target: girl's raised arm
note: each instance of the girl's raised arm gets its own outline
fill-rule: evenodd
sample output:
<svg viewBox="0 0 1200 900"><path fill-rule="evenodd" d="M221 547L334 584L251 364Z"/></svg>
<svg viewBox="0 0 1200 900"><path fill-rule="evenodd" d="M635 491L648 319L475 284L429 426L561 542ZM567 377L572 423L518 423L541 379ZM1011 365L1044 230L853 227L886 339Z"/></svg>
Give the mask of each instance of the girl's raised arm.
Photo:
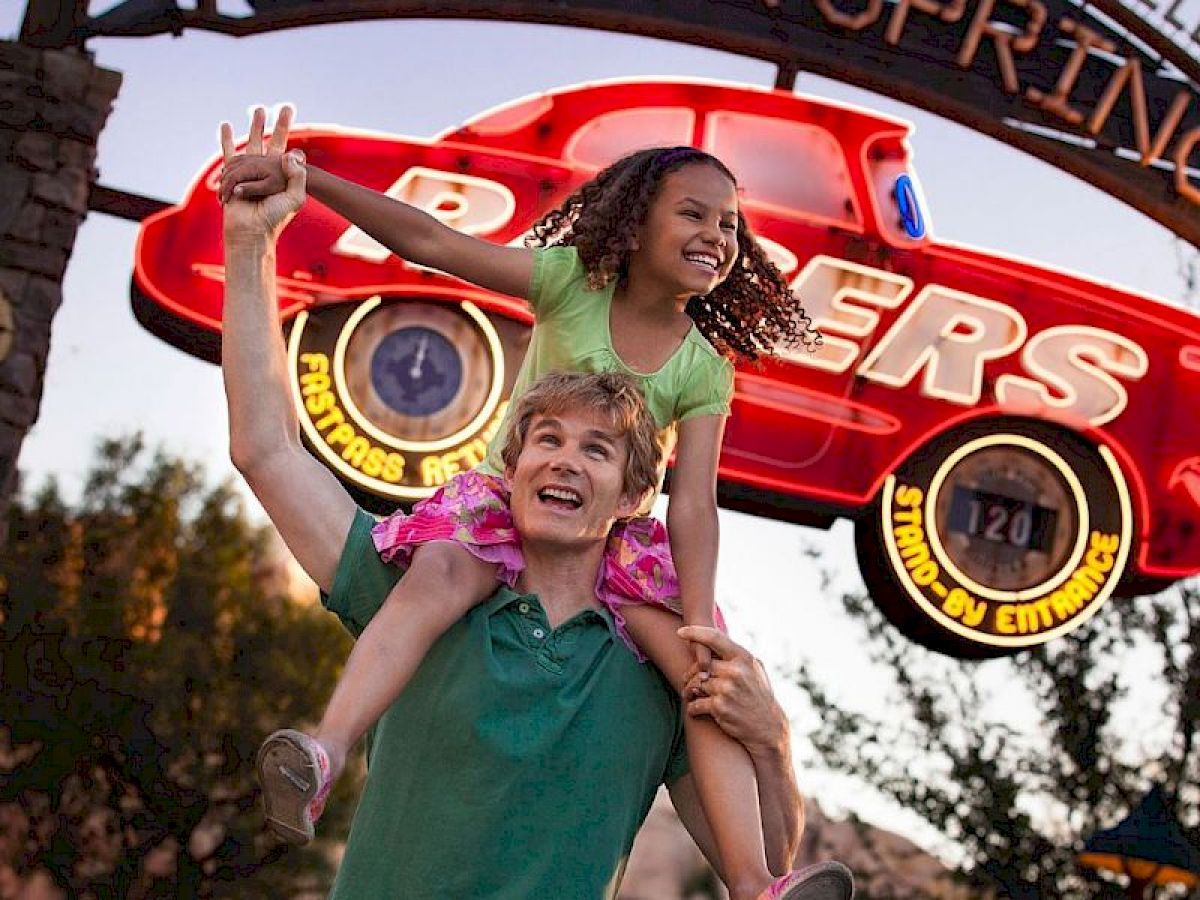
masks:
<svg viewBox="0 0 1200 900"><path fill-rule="evenodd" d="M490 290L528 299L534 253L527 248L498 245L454 230L422 210L307 164L307 193L329 207L403 259L444 272ZM259 200L287 189L280 151L271 145L247 150L226 160L218 194L223 205L232 199ZM290 121L294 111L286 106L280 117Z"/></svg>
<svg viewBox="0 0 1200 900"><path fill-rule="evenodd" d="M487 289L517 297L527 298L533 267L533 251L527 248L499 245L456 231L420 209L331 174L313 166L308 166L308 193L344 217L403 259L442 271Z"/></svg>

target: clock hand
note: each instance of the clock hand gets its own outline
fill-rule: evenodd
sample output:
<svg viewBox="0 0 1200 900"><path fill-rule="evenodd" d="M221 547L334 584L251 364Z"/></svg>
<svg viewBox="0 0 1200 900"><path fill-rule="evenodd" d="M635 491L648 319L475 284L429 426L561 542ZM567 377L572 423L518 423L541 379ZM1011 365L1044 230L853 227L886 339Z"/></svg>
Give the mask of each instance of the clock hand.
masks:
<svg viewBox="0 0 1200 900"><path fill-rule="evenodd" d="M414 380L420 378L425 357L427 352L428 344L428 335L422 335L417 349L416 358L410 371L410 375Z"/></svg>

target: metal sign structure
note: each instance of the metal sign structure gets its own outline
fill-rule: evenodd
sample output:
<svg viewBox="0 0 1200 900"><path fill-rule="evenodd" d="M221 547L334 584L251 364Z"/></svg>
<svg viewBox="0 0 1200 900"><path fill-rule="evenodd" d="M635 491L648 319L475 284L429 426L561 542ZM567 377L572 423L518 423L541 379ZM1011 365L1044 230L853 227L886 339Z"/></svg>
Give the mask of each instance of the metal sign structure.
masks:
<svg viewBox="0 0 1200 900"><path fill-rule="evenodd" d="M791 87L796 71L809 71L857 85L937 113L1028 152L1107 191L1200 247L1200 6L1193 0L1094 0L893 0L663 0L632 5L624 0L444 0L436 3L399 0L257 0L250 16L224 15L214 0L201 0L193 10L154 0L129 0L89 17L84 3L67 0L32 0L21 40L41 46L67 46L98 36L138 36L198 29L238 36L316 24L378 18L454 18L497 19L605 29L700 45L770 61L780 67L779 87Z"/></svg>

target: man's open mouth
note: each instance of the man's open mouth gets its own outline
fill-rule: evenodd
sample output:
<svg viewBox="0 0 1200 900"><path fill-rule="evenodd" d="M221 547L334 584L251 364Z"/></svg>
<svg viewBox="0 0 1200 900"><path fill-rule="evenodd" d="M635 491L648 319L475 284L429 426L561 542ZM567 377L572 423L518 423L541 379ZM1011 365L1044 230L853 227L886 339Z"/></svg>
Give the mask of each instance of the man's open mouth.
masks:
<svg viewBox="0 0 1200 900"><path fill-rule="evenodd" d="M562 508L577 509L582 506L582 496L573 489L560 487L546 487L537 492L537 496L540 502Z"/></svg>

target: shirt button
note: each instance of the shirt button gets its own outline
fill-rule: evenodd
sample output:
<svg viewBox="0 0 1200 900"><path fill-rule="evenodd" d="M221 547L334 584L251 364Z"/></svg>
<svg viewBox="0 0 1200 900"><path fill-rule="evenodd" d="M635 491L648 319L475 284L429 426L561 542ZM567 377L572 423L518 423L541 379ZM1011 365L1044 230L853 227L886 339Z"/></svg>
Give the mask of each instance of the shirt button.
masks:
<svg viewBox="0 0 1200 900"><path fill-rule="evenodd" d="M533 629L532 633L535 638L540 640L545 637L545 633L544 629L538 627Z"/></svg>
<svg viewBox="0 0 1200 900"><path fill-rule="evenodd" d="M527 614L530 610L530 605L526 602L523 601L518 604L518 609L521 614Z"/></svg>

